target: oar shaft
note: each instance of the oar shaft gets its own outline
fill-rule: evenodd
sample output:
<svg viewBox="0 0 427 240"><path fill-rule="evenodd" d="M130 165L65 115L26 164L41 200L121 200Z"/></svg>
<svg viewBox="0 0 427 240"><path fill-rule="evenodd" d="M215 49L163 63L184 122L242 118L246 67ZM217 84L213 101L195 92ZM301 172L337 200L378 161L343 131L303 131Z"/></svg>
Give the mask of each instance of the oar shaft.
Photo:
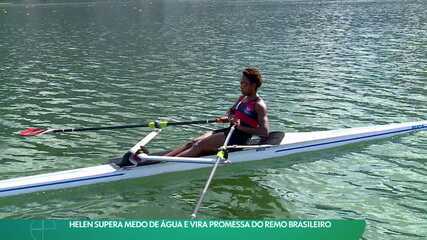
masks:
<svg viewBox="0 0 427 240"><path fill-rule="evenodd" d="M213 178L220 161L222 160L222 156L218 156L214 165L211 171L208 179L202 191L198 201L194 210L192 214L192 218L194 219L197 217L197 213L201 205L209 187L211 182ZM223 149L220 151L224 151L224 150L228 144L229 141L236 127L232 126L229 132L221 149Z"/></svg>
<svg viewBox="0 0 427 240"><path fill-rule="evenodd" d="M197 121L188 121L178 122L158 121L154 121L146 123L140 124L130 125L108 126L101 127L79 128L56 129L55 129L51 132L73 132L83 131L104 130L120 129L127 128L136 128L145 127L158 128L162 128L168 126L177 126L195 124L204 124L213 123L217 121L215 120L201 120Z"/></svg>
<svg viewBox="0 0 427 240"><path fill-rule="evenodd" d="M218 122L218 120L214 119L210 119L212 120L207 120L191 121L175 122L168 122L167 125L172 126L188 125L195 124L206 124Z"/></svg>
<svg viewBox="0 0 427 240"><path fill-rule="evenodd" d="M99 127L81 128L73 128L59 129L55 129L51 132L76 132L85 131L104 130L120 129L127 128L135 128L144 127L148 127L148 124L139 124L135 125L130 125L112 126Z"/></svg>
<svg viewBox="0 0 427 240"><path fill-rule="evenodd" d="M168 126L179 126L197 124L205 124L219 122L217 119L213 119L209 120L188 121L178 122L169 122L164 120L148 122L146 123L131 125L105 126L101 127L76 128L51 129L33 128L28 128L18 133L22 136L38 136L49 133L56 133L79 132L87 131L104 130L109 130L116 129L133 128L146 127L159 129L164 128Z"/></svg>

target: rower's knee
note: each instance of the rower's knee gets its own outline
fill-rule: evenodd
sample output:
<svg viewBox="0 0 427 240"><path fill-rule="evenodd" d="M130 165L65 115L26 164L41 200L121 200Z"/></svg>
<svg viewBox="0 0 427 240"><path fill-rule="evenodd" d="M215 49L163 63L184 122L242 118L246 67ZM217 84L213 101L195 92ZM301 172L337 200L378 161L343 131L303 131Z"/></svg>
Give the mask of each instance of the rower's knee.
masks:
<svg viewBox="0 0 427 240"><path fill-rule="evenodd" d="M187 149L192 147L194 145L194 141L193 141L186 143L184 147L185 148Z"/></svg>
<svg viewBox="0 0 427 240"><path fill-rule="evenodd" d="M203 148L202 150L202 144L199 143L202 141L198 140L195 140L191 142L191 147L190 147L194 152L198 153L198 154L202 152Z"/></svg>

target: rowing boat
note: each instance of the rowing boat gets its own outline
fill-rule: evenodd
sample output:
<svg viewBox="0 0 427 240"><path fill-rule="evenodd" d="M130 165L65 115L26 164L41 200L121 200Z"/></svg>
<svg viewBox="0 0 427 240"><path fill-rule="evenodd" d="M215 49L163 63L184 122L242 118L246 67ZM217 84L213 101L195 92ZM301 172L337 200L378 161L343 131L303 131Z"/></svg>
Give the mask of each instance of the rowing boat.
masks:
<svg viewBox="0 0 427 240"><path fill-rule="evenodd" d="M86 185L152 176L167 173L185 171L209 167L215 163L216 156L209 156L198 158L186 158L145 155L149 164L132 166L124 163L119 160L113 161L107 164L65 171L9 179L0 181L0 197L36 192L76 187ZM236 163L281 157L292 154L331 148L348 144L384 138L427 129L427 121L421 121L417 122L403 123L384 125L379 125L375 126L311 132L294 132L283 134L276 132L261 143L260 142L245 146L229 146L229 149L239 149L239 151L233 151L228 154L228 161L221 162L222 165L229 163ZM144 145L157 135L160 129L151 133L137 144L136 147Z"/></svg>

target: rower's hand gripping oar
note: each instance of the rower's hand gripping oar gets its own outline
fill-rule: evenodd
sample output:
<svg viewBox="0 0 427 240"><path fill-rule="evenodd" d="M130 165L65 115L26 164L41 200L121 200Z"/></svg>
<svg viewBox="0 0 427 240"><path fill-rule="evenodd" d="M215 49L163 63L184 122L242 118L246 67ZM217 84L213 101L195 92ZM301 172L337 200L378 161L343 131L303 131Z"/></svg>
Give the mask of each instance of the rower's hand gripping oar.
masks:
<svg viewBox="0 0 427 240"><path fill-rule="evenodd" d="M211 171L203 190L202 191L199 199L196 206L195 207L191 216L194 220L197 216L197 213L203 201L204 197L207 192L207 191L215 173L220 161L224 161L226 160L225 156L228 143L235 129L235 128L234 124L230 129L230 130L227 136L223 145L219 150L217 154L217 158L215 163Z"/></svg>
<svg viewBox="0 0 427 240"><path fill-rule="evenodd" d="M131 128L147 127L152 128L164 128L168 126L177 126L197 124L206 124L218 122L222 122L218 119L213 119L209 120L189 121L175 122L171 122L162 120L160 121L153 121L141 124L129 125L107 126L102 127L80 128L75 128L53 129L49 129L37 128L31 127L24 130L19 133L20 135L25 137L34 136L39 136L44 134L53 133L81 132L84 131L108 130L118 129Z"/></svg>

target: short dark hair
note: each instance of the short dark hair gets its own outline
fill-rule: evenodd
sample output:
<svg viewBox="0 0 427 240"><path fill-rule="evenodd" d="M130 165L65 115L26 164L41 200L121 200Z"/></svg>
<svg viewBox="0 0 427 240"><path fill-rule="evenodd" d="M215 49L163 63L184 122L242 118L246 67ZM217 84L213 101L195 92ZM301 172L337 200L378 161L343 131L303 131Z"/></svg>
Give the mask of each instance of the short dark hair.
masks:
<svg viewBox="0 0 427 240"><path fill-rule="evenodd" d="M258 89L262 84L262 79L261 74L259 70L255 68L246 68L242 73L251 83L255 83Z"/></svg>

